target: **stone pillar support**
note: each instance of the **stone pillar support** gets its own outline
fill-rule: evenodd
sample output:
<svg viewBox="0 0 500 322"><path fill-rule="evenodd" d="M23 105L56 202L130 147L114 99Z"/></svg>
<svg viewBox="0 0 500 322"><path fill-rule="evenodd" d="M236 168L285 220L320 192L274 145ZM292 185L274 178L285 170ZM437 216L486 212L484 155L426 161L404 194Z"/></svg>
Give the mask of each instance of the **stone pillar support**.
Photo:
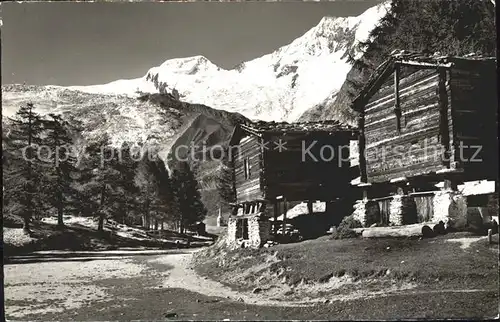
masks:
<svg viewBox="0 0 500 322"><path fill-rule="evenodd" d="M389 221L390 225L395 225L397 226L417 223L418 219L416 205L413 198L407 194L414 189L408 185L406 180L405 180L395 186L395 193L392 197L389 207Z"/></svg>
<svg viewBox="0 0 500 322"><path fill-rule="evenodd" d="M228 220L227 227L227 235L226 242L228 246L232 246L235 245L236 241L237 220L238 219L234 216L230 216Z"/></svg>
<svg viewBox="0 0 500 322"><path fill-rule="evenodd" d="M363 193L363 199L355 201L353 208L354 208L352 215L354 219L360 222L363 227L366 227L369 222L369 218L378 214L380 218L380 212L378 208L378 203L374 201L369 199L369 194L370 184L364 184Z"/></svg>
<svg viewBox="0 0 500 322"><path fill-rule="evenodd" d="M463 230L467 224L467 200L465 196L456 189L458 183L447 180L446 179L440 191L435 192L433 200L433 221L437 222L442 221L447 229L459 230Z"/></svg>

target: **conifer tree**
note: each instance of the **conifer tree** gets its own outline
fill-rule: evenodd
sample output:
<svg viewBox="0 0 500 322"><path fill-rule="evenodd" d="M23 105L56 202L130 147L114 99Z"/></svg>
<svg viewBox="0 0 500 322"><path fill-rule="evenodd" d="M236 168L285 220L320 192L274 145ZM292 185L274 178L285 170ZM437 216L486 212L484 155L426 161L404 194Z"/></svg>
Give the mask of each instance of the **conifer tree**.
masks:
<svg viewBox="0 0 500 322"><path fill-rule="evenodd" d="M69 124L60 115L48 114L49 119L44 121L44 126L46 135L43 141L50 151L44 160L46 164L43 172L44 189L44 193L47 197L46 200L51 206L57 210L58 226L64 226L63 220L65 209L70 203L76 199L77 192L74 187L74 181L73 177L78 170L75 166L77 160L74 154L73 143L72 139L70 135Z"/></svg>
<svg viewBox="0 0 500 322"><path fill-rule="evenodd" d="M7 145L5 151L9 159L8 167L4 169L5 179L4 183L6 188L4 192L8 199L15 200L15 205L12 209L13 213L19 214L23 219L24 224L23 227L25 232L29 233L30 229L30 222L32 221L35 211L41 211L42 207L39 186L41 175L41 162L37 156L37 147L42 143L41 136L43 130L41 118L34 110L34 106L31 102L20 107L13 118L8 118L11 126Z"/></svg>
<svg viewBox="0 0 500 322"><path fill-rule="evenodd" d="M85 169L83 178L86 181L83 188L87 203L87 210L90 210L98 219L98 231L103 231L104 225L104 220L108 217L113 214L116 204L114 199L120 179L119 163L118 158L118 151L111 146L109 138L106 134L105 136L93 142L86 146L86 150Z"/></svg>
<svg viewBox="0 0 500 322"><path fill-rule="evenodd" d="M350 74L346 82L348 86L347 96L352 99L356 96L366 80L381 63L395 50L402 50L432 54L438 52L442 55L465 55L473 52L492 56L496 56L496 40L495 7L490 0L463 0L459 1L439 0L420 1L408 0L392 0L388 14L383 17L378 25L371 31L369 40L360 44L359 48L364 54L359 60L355 61L351 57L350 61L358 72ZM336 105L344 105L347 103L342 99L337 98Z"/></svg>
<svg viewBox="0 0 500 322"><path fill-rule="evenodd" d="M189 163L185 162L180 162L172 174L172 183L175 190L179 205L180 218L179 220L180 232L183 233L185 228L188 226L204 219L206 215L207 211L201 200L201 196L198 187L198 183L193 172L190 167Z"/></svg>
<svg viewBox="0 0 500 322"><path fill-rule="evenodd" d="M156 189L157 191L154 205L159 221L174 223L179 222L180 217L179 202L173 187L172 181L163 161L162 160L158 160L153 163L152 169L154 176L157 178L156 183Z"/></svg>
<svg viewBox="0 0 500 322"><path fill-rule="evenodd" d="M116 168L119 172L118 180L115 183L115 188L114 201L116 204L116 214L114 215L114 219L125 224L127 220L137 208L137 196L139 192L139 188L135 183L135 179L137 168L137 160L133 150L133 145L128 142L123 142L121 147L116 151L119 153Z"/></svg>
<svg viewBox="0 0 500 322"><path fill-rule="evenodd" d="M234 202L236 196L234 186L234 169L233 164L230 159L228 154L226 153L224 158L222 159L220 164L219 171L216 181L217 188L220 196L222 200L228 204Z"/></svg>
<svg viewBox="0 0 500 322"><path fill-rule="evenodd" d="M139 190L138 200L139 206L140 211L142 215L142 223L145 228L150 229L153 223L152 218L152 211L154 200L156 197L156 188L157 184L155 176L153 174L152 164L148 159L143 157L139 162L136 175L134 179L137 186Z"/></svg>

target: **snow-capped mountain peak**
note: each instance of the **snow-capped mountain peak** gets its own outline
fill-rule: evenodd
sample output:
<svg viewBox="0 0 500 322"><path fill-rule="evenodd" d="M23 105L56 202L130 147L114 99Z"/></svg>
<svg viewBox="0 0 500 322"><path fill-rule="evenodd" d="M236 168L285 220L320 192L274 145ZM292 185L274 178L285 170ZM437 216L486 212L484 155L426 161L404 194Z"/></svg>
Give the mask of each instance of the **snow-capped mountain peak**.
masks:
<svg viewBox="0 0 500 322"><path fill-rule="evenodd" d="M171 59L166 61L158 67L154 67L149 70L146 76L150 74L150 77L159 73L169 73L176 74L193 75L199 73L205 73L216 72L220 70L221 68L217 66L205 57L200 55L191 57Z"/></svg>
<svg viewBox="0 0 500 322"><path fill-rule="evenodd" d="M149 69L145 76L137 79L115 81L104 85L84 86L75 86L70 88L87 92L105 94L118 94L133 96L139 92L173 92L181 99L190 103L201 103L216 108L239 113L253 119L283 121L295 121L307 110L320 103L324 104L326 100L335 98L335 94L341 87L351 66L347 61L349 55L357 57L362 54L355 49L358 43L367 39L370 32L385 14L389 6L387 2L370 8L357 17L323 17L318 24L297 39L269 54L243 63L231 70L226 70L214 64L204 56L199 56L171 59L156 67Z"/></svg>

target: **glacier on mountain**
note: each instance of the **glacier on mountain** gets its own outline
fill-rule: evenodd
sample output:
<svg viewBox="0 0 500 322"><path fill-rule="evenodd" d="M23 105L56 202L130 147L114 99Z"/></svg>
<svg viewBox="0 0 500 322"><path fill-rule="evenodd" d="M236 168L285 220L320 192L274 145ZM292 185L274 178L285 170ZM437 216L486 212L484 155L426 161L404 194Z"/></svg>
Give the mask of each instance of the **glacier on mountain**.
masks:
<svg viewBox="0 0 500 322"><path fill-rule="evenodd" d="M178 96L181 100L191 103L198 103L232 112L237 112L249 118L270 121L295 121L306 111L316 105L335 98L336 93L344 82L352 65L347 61L349 55L358 58L362 54L356 46L359 42L367 40L370 32L386 13L390 4L386 2L369 9L357 17L324 17L317 25L289 44L278 49L274 52L241 64L233 69L226 70L214 64L204 56L171 59L156 67L151 68L142 78L114 81L109 84L85 86L73 86L68 88L92 93L115 95L137 96L140 92L147 93L168 92Z"/></svg>

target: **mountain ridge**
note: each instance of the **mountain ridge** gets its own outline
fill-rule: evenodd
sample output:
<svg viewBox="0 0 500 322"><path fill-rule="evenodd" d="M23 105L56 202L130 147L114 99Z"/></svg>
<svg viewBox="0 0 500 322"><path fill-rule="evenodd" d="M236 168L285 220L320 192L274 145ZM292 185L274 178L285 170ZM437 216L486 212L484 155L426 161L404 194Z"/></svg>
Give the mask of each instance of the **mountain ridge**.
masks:
<svg viewBox="0 0 500 322"><path fill-rule="evenodd" d="M170 93L189 103L199 103L232 112L237 112L251 119L270 121L295 121L308 110L333 98L342 85L352 65L347 60L348 56L358 57L363 54L356 50L358 43L367 39L369 33L386 13L390 2L384 2L368 9L359 16L347 17L324 16L318 24L290 43L277 49L273 52L239 64L232 69L227 70L218 66L202 55L170 59L158 66L150 68L143 77L128 80L122 79L101 85L79 86L71 86L67 88L86 92L111 95L118 94L134 97L138 92L153 93Z"/></svg>

